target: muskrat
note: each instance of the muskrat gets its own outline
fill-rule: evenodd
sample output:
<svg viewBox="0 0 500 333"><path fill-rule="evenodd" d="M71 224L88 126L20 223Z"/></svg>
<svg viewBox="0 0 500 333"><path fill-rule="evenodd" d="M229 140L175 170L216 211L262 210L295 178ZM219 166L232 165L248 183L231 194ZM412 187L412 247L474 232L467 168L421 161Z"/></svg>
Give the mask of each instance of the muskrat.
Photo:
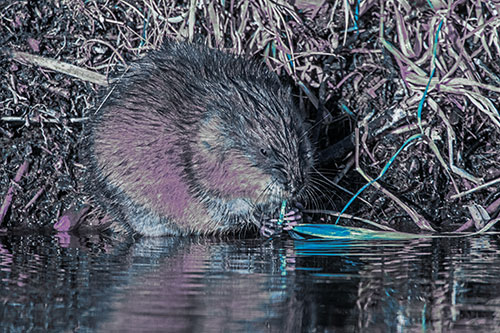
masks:
<svg viewBox="0 0 500 333"><path fill-rule="evenodd" d="M92 115L87 133L86 157L88 169L85 182L87 189L101 207L119 223L123 222L136 233L149 236L203 234L213 234L239 231L253 225L266 229L272 214L276 212L283 199L299 201L306 194L313 161L311 143L305 129L303 117L293 104L290 85L282 81L262 63L196 44L167 41L162 47L132 64L127 72L111 86L100 106Z"/></svg>

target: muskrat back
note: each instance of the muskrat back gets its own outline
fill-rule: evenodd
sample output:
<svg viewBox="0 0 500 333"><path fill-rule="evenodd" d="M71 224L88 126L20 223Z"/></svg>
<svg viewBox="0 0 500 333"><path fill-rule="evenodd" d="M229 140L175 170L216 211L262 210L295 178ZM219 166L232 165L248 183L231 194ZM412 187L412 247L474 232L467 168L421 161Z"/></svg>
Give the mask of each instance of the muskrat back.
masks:
<svg viewBox="0 0 500 333"><path fill-rule="evenodd" d="M312 166L311 144L304 127L304 120L292 103L290 88L261 63L195 44L168 41L160 49L133 63L124 76L110 88L100 107L92 117L88 132L88 144L85 149L88 168L86 187L104 209L111 214L118 223L123 223L139 234L154 236L220 233L238 231L253 225L260 226L259 216L274 213L283 199L296 200L303 197L309 184L309 173Z"/></svg>

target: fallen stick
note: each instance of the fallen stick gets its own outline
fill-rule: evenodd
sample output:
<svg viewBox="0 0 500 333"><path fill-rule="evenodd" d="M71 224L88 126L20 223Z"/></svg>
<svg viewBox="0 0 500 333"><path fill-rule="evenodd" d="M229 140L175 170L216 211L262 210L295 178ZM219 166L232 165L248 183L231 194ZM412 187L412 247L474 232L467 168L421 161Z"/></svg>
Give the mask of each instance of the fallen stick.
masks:
<svg viewBox="0 0 500 333"><path fill-rule="evenodd" d="M44 57L23 52L19 51L9 50L7 52L13 59L17 60L21 60L29 63L35 65L46 68L69 75L85 81L91 82L103 86L108 86L108 82L105 76L100 74L74 65L49 58Z"/></svg>
<svg viewBox="0 0 500 333"><path fill-rule="evenodd" d="M7 194L1 207L0 208L0 226L7 212L8 208L9 208L13 197L14 191L14 187L11 183L11 185L8 190ZM13 181L14 183L18 183L21 179L23 175L28 167L29 164L27 160L25 160L18 170Z"/></svg>
<svg viewBox="0 0 500 333"><path fill-rule="evenodd" d="M486 208L486 211L490 214L497 210L500 206L500 198L499 198L496 200ZM463 232L474 225L474 221L473 219L469 219L469 220L453 232Z"/></svg>

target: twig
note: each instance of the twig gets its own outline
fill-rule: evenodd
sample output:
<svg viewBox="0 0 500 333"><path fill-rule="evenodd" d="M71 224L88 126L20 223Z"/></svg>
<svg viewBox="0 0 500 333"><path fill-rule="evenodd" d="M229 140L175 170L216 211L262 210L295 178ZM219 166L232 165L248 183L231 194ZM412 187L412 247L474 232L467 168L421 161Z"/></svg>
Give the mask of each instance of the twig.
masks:
<svg viewBox="0 0 500 333"><path fill-rule="evenodd" d="M34 203L40 196L44 191L46 187L46 185L45 185L40 188L30 201L25 205L24 209L25 211L34 204Z"/></svg>
<svg viewBox="0 0 500 333"><path fill-rule="evenodd" d="M67 63L52 59L23 52L10 50L10 55L16 60L25 61L34 65L46 68L72 76L82 80L94 83L103 86L109 85L105 76L95 72Z"/></svg>
<svg viewBox="0 0 500 333"><path fill-rule="evenodd" d="M342 170L337 174L333 180L334 183L338 184L343 177L347 174L350 169L351 169L355 162L355 158L352 156L351 156Z"/></svg>
<svg viewBox="0 0 500 333"><path fill-rule="evenodd" d="M490 214L495 211L500 207L500 198L499 198L496 200L486 208L486 211ZM462 232L465 230L466 230L473 225L474 225L474 220L472 219L470 219L460 227L453 232Z"/></svg>
<svg viewBox="0 0 500 333"><path fill-rule="evenodd" d="M302 212L307 213L314 213L323 214L340 217L342 218L355 220L363 222L384 230L389 231L396 231L396 230L388 226L380 224L370 220L354 216L349 214L343 213L341 214L338 212L333 211L329 210L302 210Z"/></svg>
<svg viewBox="0 0 500 333"><path fill-rule="evenodd" d="M500 178L498 178L493 180L492 180L481 185L463 192L450 196L451 199L454 199L459 198L474 192L493 185L499 183L500 183Z"/></svg>
<svg viewBox="0 0 500 333"><path fill-rule="evenodd" d="M14 192L14 187L15 186L11 185L8 190L7 194L1 207L0 208L0 226L2 222L12 201L13 196ZM22 165L18 168L17 172L13 181L14 183L18 183L21 179L23 175L28 167L29 163L28 160L25 160Z"/></svg>
<svg viewBox="0 0 500 333"><path fill-rule="evenodd" d="M26 117L4 116L6 117L0 117L0 120L4 122L22 122L22 123L26 122ZM83 117L79 118L71 118L68 120L72 123L79 123L87 121L90 118L86 117ZM63 123L59 120L57 119L44 119L40 122L47 123L56 123L60 124ZM40 121L33 117L29 117L28 119L29 121L34 123L38 123Z"/></svg>

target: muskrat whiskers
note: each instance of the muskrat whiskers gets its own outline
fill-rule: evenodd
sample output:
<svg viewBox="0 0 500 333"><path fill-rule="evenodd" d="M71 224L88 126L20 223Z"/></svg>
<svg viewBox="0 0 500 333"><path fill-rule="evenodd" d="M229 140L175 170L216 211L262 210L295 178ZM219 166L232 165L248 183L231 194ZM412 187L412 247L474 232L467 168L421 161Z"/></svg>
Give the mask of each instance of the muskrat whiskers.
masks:
<svg viewBox="0 0 500 333"><path fill-rule="evenodd" d="M327 184L335 187L343 191L346 191L346 189L339 185L338 184L327 177L321 172L315 168L313 166L312 169L314 171L314 175L319 175L323 181L327 183ZM317 177L316 179L318 179Z"/></svg>
<svg viewBox="0 0 500 333"><path fill-rule="evenodd" d="M337 209L337 206L334 201L330 195L323 194L321 197L317 197L317 202L323 202L322 206L321 204L318 205L318 209L324 209L325 203L326 200L327 205L333 209Z"/></svg>
<svg viewBox="0 0 500 333"><path fill-rule="evenodd" d="M331 185L323 179L327 178L323 175L320 175L320 177L318 177L318 173L309 172L310 177L310 181L312 184L324 186L325 183L329 185ZM328 190L328 187L325 186L325 189Z"/></svg>
<svg viewBox="0 0 500 333"><path fill-rule="evenodd" d="M310 186L312 196L314 192L318 194L313 196L317 205L318 208L321 208L321 205L319 205L319 201L317 198L320 196L327 199L328 203L333 207L335 207L335 206L330 196L330 195L324 193L327 192L331 192L336 193L332 191L331 191L330 187L326 186L322 181L322 180L314 178L311 178L311 188ZM324 191L321 189L324 188Z"/></svg>
<svg viewBox="0 0 500 333"><path fill-rule="evenodd" d="M331 184L330 184L326 181L322 179L316 178L312 179L311 178L311 183L315 185L316 186L318 190L323 189L328 192L331 192Z"/></svg>
<svg viewBox="0 0 500 333"><path fill-rule="evenodd" d="M338 172L336 171L332 171L327 169L321 170L321 171L313 166L311 166L311 170L309 171L311 175L317 175L315 174L325 177L323 178L328 178L324 175L334 175L334 176L338 175Z"/></svg>
<svg viewBox="0 0 500 333"><path fill-rule="evenodd" d="M320 206L319 202L317 198L317 197L314 192L317 189L313 186L311 186L308 190L309 197L311 198L311 203L313 207L313 208L318 209ZM313 185L312 183L311 185Z"/></svg>
<svg viewBox="0 0 500 333"><path fill-rule="evenodd" d="M310 174L317 174L326 175L324 174L329 175L336 175L339 173L335 171L326 170L322 171L316 170L311 170Z"/></svg>
<svg viewBox="0 0 500 333"><path fill-rule="evenodd" d="M316 205L315 198L312 194L310 185L308 186L303 189L303 195L299 198L301 203L305 206L309 205L309 204L314 207Z"/></svg>
<svg viewBox="0 0 500 333"><path fill-rule="evenodd" d="M313 209L317 209L319 207L319 203L312 189L309 189L308 191L308 195L310 198L311 205Z"/></svg>

